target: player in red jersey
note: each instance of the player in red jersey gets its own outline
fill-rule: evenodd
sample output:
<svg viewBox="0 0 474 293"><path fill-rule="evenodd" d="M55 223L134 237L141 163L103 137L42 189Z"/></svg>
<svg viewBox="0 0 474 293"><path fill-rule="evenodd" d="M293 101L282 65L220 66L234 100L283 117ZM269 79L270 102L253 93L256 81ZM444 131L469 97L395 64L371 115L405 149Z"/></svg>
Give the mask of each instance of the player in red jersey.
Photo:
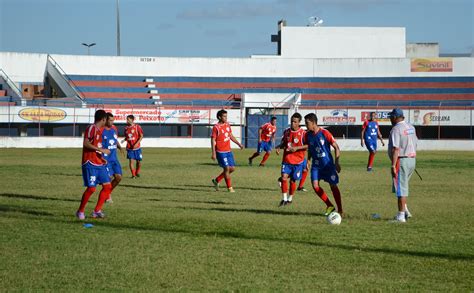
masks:
<svg viewBox="0 0 474 293"><path fill-rule="evenodd" d="M282 200L280 202L280 206L291 204L296 190L296 181L301 179L303 171L306 167L306 162L305 158L306 150L304 146L305 129L300 128L300 123L303 117L298 113L294 113L291 117L291 127L285 130L280 145L276 147L276 152L279 156L279 150L284 148L284 152L282 160L281 181ZM290 179L290 183L289 196L288 194L288 179Z"/></svg>
<svg viewBox="0 0 474 293"><path fill-rule="evenodd" d="M129 166L132 174L132 178L140 177L140 173L142 157L142 152L140 144L144 136L142 128L138 124L134 123L135 118L134 115L127 115L127 125L125 128L124 133L125 139L127 142L126 151L127 149L127 159L129 159ZM136 169L134 169L135 161L136 163Z"/></svg>
<svg viewBox="0 0 474 293"><path fill-rule="evenodd" d="M275 142L275 134L277 129L276 124L277 118L272 116L270 122L266 123L260 127L258 132L259 134L259 138L258 143L257 150L252 156L248 158L249 165L252 165L252 160L260 155L261 152L265 151L265 154L259 166L263 167L270 155L272 150L272 146Z"/></svg>
<svg viewBox="0 0 474 293"><path fill-rule="evenodd" d="M219 188L219 182L224 178L229 192L235 192L232 186L230 174L235 171L235 163L233 155L231 151L230 142L231 140L238 145L240 149L243 149L243 145L233 136L231 126L227 122L227 111L223 110L217 111L217 118L219 122L215 124L212 130L211 140L212 160L218 160L219 166L223 168L223 172L216 178L211 180L217 192Z"/></svg>
<svg viewBox="0 0 474 293"><path fill-rule="evenodd" d="M108 155L111 152L107 149L102 148L102 129L106 123L107 113L103 110L97 110L94 119L94 124L87 127L84 135L82 159L82 173L84 184L87 188L83 194L80 206L76 214L77 218L81 220L85 220L85 208L92 194L95 192L97 184L101 184L102 187L97 204L92 214L92 218L102 218L105 216L102 211L102 207L104 203L109 196L112 189L108 172L106 166L107 162L103 157L104 154Z"/></svg>

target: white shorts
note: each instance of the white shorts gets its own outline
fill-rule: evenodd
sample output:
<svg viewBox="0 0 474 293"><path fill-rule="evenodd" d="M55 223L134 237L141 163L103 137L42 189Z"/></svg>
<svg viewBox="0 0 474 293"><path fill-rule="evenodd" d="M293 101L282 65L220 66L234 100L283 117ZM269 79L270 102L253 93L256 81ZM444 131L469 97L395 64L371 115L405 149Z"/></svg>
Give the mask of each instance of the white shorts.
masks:
<svg viewBox="0 0 474 293"><path fill-rule="evenodd" d="M396 168L396 176L393 180L392 190L396 195L398 197L407 197L409 194L409 181L414 172L416 165L416 158L403 157L398 160Z"/></svg>

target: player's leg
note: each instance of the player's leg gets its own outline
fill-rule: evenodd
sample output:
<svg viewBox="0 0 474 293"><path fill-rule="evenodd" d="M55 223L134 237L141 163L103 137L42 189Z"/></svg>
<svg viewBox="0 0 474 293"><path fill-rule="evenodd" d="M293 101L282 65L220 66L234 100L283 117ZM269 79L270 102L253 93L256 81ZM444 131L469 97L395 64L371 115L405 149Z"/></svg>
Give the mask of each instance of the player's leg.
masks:
<svg viewBox="0 0 474 293"><path fill-rule="evenodd" d="M257 150L256 151L252 156L248 158L248 164L251 165L252 165L252 160L257 157L259 156L262 151L262 142L259 142L257 146Z"/></svg>
<svg viewBox="0 0 474 293"><path fill-rule="evenodd" d="M263 157L263 158L259 166L264 166L266 161L267 161L271 153L270 151L267 151Z"/></svg>
<svg viewBox="0 0 474 293"><path fill-rule="evenodd" d="M283 164L282 166L281 183L281 188L282 198L279 205L281 208L281 206L285 206L288 202L288 184L289 174L291 171L290 169L289 171L289 166L287 164Z"/></svg>
<svg viewBox="0 0 474 293"><path fill-rule="evenodd" d="M136 165L136 173L135 171L136 177L140 177L141 166L142 156L142 150L140 149L134 151L135 155Z"/></svg>
<svg viewBox="0 0 474 293"><path fill-rule="evenodd" d="M85 220L85 213L84 215L85 208L90 198L95 191L96 189L96 175L94 169L88 164L82 166L82 173L84 185L86 188L82 196L80 205L76 213L76 217L81 220Z"/></svg>
<svg viewBox="0 0 474 293"><path fill-rule="evenodd" d="M303 161L304 167L304 168L302 172L301 178L299 182L298 191L302 191L306 192L307 191L304 187L305 181L309 172L308 168L307 167L307 163L306 158L304 162Z"/></svg>
<svg viewBox="0 0 474 293"><path fill-rule="evenodd" d="M112 186L110 182L110 178L106 169L104 165L103 168L98 168L97 179L98 183L102 185L102 189L99 195L98 201L92 215L93 218L102 218L105 216L102 211L102 208L105 202L109 197L111 192L112 192Z"/></svg>
<svg viewBox="0 0 474 293"><path fill-rule="evenodd" d="M231 180L231 176L230 175L234 170L234 168L229 166L225 166L227 167L224 167L224 179L226 183L226 186L230 192L233 192L232 184Z"/></svg>
<svg viewBox="0 0 474 293"><path fill-rule="evenodd" d="M312 168L311 170L311 174L312 186L315 192L326 205L326 214L328 214L334 210L335 209L324 190L320 186L319 182L320 178L320 170L316 168Z"/></svg>
<svg viewBox="0 0 474 293"><path fill-rule="evenodd" d="M291 204L297 188L297 184L296 182L301 179L303 171L306 167L306 163L302 161L302 163L296 165L292 165L292 171L290 175L290 188L288 200L288 203Z"/></svg>
<svg viewBox="0 0 474 293"><path fill-rule="evenodd" d="M141 165L141 160L136 160L136 177L140 177Z"/></svg>
<svg viewBox="0 0 474 293"><path fill-rule="evenodd" d="M375 145L372 143L366 143L366 146L369 152L369 154L367 166L367 170L368 172L372 171L373 165L374 160L376 151L376 145Z"/></svg>
<svg viewBox="0 0 474 293"><path fill-rule="evenodd" d="M132 176L132 178L135 178L136 176L136 172L134 168L135 164L135 160L133 159L129 159L129 166Z"/></svg>
<svg viewBox="0 0 474 293"><path fill-rule="evenodd" d="M337 212L342 216L343 216L343 211L341 194L337 184L330 184L330 187L334 197L336 204L337 208Z"/></svg>

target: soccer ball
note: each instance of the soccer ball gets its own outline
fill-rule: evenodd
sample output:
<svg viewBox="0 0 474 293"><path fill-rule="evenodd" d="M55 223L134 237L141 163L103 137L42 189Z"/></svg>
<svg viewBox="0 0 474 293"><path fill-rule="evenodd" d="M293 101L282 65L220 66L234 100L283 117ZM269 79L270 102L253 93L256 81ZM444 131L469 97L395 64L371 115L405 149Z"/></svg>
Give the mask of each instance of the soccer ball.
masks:
<svg viewBox="0 0 474 293"><path fill-rule="evenodd" d="M327 220L329 224L335 225L339 225L341 223L342 219L339 213L335 212L332 212L327 216Z"/></svg>

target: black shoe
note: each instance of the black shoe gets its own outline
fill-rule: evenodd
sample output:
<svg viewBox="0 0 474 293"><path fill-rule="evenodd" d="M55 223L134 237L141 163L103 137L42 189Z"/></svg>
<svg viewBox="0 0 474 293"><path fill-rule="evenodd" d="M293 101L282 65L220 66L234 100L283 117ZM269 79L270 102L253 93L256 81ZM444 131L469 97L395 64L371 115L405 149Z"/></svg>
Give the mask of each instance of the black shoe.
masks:
<svg viewBox="0 0 474 293"><path fill-rule="evenodd" d="M251 166L252 166L252 159L250 158L248 158L248 165Z"/></svg>
<svg viewBox="0 0 474 293"><path fill-rule="evenodd" d="M303 187L299 188L298 186L297 191L307 192L307 190Z"/></svg>
<svg viewBox="0 0 474 293"><path fill-rule="evenodd" d="M287 205L288 202L287 201L281 200L279 204L279 208L280 207Z"/></svg>

